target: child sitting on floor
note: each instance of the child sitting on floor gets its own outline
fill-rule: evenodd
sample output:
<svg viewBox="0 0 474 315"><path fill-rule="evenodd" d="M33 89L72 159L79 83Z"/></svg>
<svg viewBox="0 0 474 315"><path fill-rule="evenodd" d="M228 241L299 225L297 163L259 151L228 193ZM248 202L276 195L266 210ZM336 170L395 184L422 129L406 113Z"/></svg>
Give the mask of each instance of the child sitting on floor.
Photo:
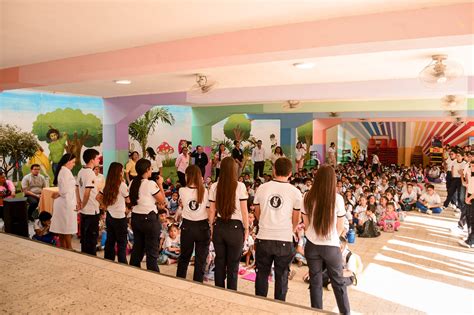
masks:
<svg viewBox="0 0 474 315"><path fill-rule="evenodd" d="M168 211L168 213L170 216L174 216L178 210L179 206L179 196L178 192L173 192L171 197L168 201L167 207Z"/></svg>
<svg viewBox="0 0 474 315"><path fill-rule="evenodd" d="M44 211L39 214L38 220L37 218L34 223L34 227L35 235L33 235L32 239L51 244L55 245L55 243L54 234L49 231L52 215L48 212Z"/></svg>
<svg viewBox="0 0 474 315"><path fill-rule="evenodd" d="M177 224L171 224L168 228L168 234L165 239L163 246L162 256L166 256L166 264L172 264L176 262L179 257L180 253L180 239L179 228ZM162 257L161 262L165 261L164 257Z"/></svg>
<svg viewBox="0 0 474 315"><path fill-rule="evenodd" d="M384 232L389 232L398 231L398 229L400 225L398 214L395 210L395 206L393 202L389 202L387 205L387 209L383 216L382 216L380 221L379 224L382 228Z"/></svg>

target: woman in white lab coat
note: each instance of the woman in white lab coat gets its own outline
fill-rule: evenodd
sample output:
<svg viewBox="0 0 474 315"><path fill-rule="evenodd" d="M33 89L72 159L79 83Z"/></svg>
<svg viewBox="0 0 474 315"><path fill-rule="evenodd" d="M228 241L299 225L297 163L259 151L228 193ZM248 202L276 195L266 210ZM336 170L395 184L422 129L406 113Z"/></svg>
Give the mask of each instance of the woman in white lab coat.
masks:
<svg viewBox="0 0 474 315"><path fill-rule="evenodd" d="M51 223L50 231L59 235L60 243L61 247L68 249L72 249L72 235L77 233L77 211L80 206L76 194L76 181L71 171L75 164L75 155L67 153L63 155L57 167L53 184L58 186L59 192L54 195L53 212Z"/></svg>

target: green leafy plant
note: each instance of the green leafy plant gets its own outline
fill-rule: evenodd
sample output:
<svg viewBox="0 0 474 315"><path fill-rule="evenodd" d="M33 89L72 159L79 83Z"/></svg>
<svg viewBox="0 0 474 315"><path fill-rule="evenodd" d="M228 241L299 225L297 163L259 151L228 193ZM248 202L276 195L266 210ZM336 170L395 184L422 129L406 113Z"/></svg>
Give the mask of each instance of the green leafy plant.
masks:
<svg viewBox="0 0 474 315"><path fill-rule="evenodd" d="M135 140L139 143L142 149L142 156L145 156L149 133L150 134L154 132L158 123L161 122L165 124L172 125L176 122L172 113L170 113L169 109L165 107L155 107L144 114L138 118L133 122L129 126L129 135Z"/></svg>
<svg viewBox="0 0 474 315"><path fill-rule="evenodd" d="M23 131L17 126L8 124L0 124L0 158L2 162L0 167L7 177L12 170L16 167L17 163L26 161L33 156L40 146L34 134Z"/></svg>

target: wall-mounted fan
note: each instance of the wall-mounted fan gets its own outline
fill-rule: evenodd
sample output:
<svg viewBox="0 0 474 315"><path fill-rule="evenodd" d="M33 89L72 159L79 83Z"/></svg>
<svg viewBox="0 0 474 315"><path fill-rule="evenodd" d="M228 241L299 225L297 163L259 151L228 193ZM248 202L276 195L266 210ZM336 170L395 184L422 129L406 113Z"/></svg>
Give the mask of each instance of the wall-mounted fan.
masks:
<svg viewBox="0 0 474 315"><path fill-rule="evenodd" d="M282 106L283 109L286 110L290 111L291 110L295 110L301 107L301 105L300 101L296 100L287 100Z"/></svg>
<svg viewBox="0 0 474 315"><path fill-rule="evenodd" d="M217 85L217 83L218 82L209 80L207 76L203 74L196 74L195 77L196 84L195 84L191 87L190 91L195 94L206 94L213 90Z"/></svg>
<svg viewBox="0 0 474 315"><path fill-rule="evenodd" d="M466 98L464 96L460 95L445 95L441 100L442 107L449 110L457 108L465 103Z"/></svg>
<svg viewBox="0 0 474 315"><path fill-rule="evenodd" d="M457 78L463 75L463 69L461 65L456 62L447 59L447 55L433 55L432 60L429 65L422 70L419 75L419 79L426 85L431 87L440 84L450 83Z"/></svg>

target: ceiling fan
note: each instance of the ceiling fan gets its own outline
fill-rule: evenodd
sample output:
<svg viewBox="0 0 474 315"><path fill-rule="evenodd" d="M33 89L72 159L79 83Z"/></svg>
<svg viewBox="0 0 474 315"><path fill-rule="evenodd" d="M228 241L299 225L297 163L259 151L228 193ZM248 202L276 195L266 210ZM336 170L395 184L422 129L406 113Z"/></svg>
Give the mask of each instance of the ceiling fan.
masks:
<svg viewBox="0 0 474 315"><path fill-rule="evenodd" d="M196 94L206 94L213 90L216 86L218 82L214 81L208 80L207 76L203 74L195 74L195 78L196 84L195 84L191 87L190 91Z"/></svg>
<svg viewBox="0 0 474 315"><path fill-rule="evenodd" d="M301 105L300 101L296 100L287 100L282 106L283 109L286 110L295 110L301 107Z"/></svg>
<svg viewBox="0 0 474 315"><path fill-rule="evenodd" d="M449 110L457 108L459 106L464 104L466 98L464 96L460 95L446 95L441 99L441 103L443 107Z"/></svg>
<svg viewBox="0 0 474 315"><path fill-rule="evenodd" d="M336 112L330 112L329 115L329 117L334 118L338 117L340 115Z"/></svg>
<svg viewBox="0 0 474 315"><path fill-rule="evenodd" d="M448 56L443 54L433 55L430 64L425 67L419 74L419 78L426 86L432 87L441 84L450 83L457 78L463 75L463 69L461 65L454 61L448 60Z"/></svg>

